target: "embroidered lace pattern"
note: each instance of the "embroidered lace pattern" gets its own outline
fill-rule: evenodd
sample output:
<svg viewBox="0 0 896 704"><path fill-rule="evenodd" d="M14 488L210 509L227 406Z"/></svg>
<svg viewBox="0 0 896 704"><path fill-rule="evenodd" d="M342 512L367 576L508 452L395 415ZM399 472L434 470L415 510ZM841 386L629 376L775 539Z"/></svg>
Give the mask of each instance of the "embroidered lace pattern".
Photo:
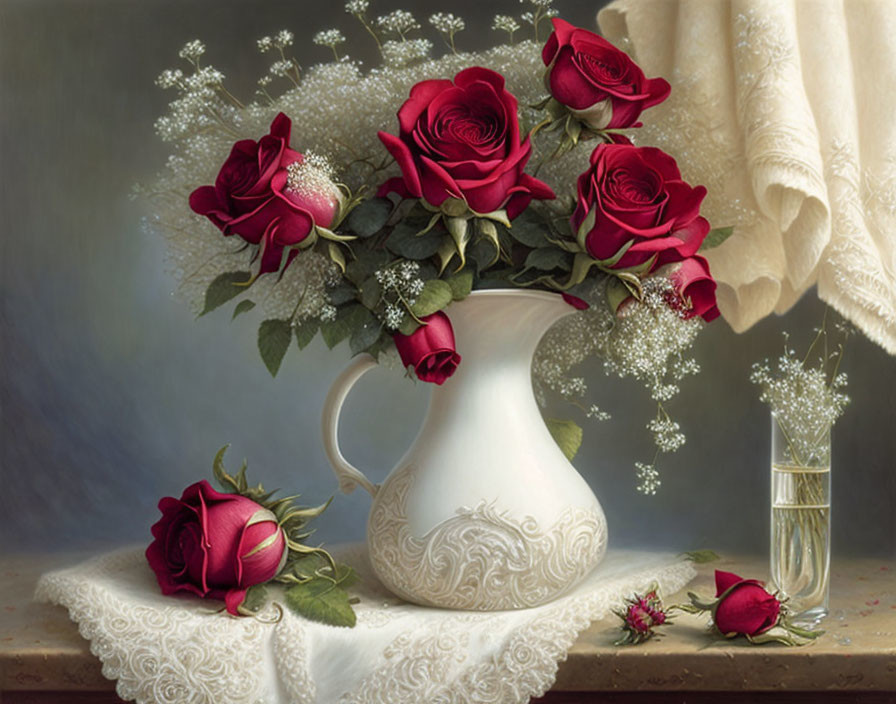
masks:
<svg viewBox="0 0 896 704"><path fill-rule="evenodd" d="M611 551L595 572L563 598L535 608L500 612L468 612L426 608L403 602L387 593L374 577L361 548L355 546L339 552L340 558L356 566L362 581L352 590L359 597L357 626L351 630L315 624L287 612L279 622L268 622L275 610L268 606L261 619L231 617L218 611L218 602L162 596L140 549L117 552L40 578L36 598L65 606L103 665L103 675L115 681L119 697L147 704L310 704L314 702L416 704L420 702L520 704L546 691L554 681L558 662L590 621L605 616L623 597L656 581L667 595L683 587L695 574L692 564L664 555Z"/></svg>
<svg viewBox="0 0 896 704"><path fill-rule="evenodd" d="M558 596L580 581L603 556L607 545L606 521L602 513L575 507L568 508L552 526L541 527L534 518L513 519L484 502L472 509L460 509L457 515L441 523L421 538L412 535L405 514L406 497L413 477L409 467L385 485L373 508L368 528L372 562L383 581L396 593L414 601L443 607L484 610L511 609L538 605Z"/></svg>

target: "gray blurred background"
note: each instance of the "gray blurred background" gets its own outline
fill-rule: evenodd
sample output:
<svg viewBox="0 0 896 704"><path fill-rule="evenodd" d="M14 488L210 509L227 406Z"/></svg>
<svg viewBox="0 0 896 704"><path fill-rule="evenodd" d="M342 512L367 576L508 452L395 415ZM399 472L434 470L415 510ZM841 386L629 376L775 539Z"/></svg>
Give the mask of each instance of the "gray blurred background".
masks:
<svg viewBox="0 0 896 704"><path fill-rule="evenodd" d="M255 349L256 320L247 315L232 324L225 309L197 321L173 295L174 281L166 272L163 242L141 232L142 205L127 199L131 183L148 180L163 167L168 152L151 127L172 97L152 84L161 69L178 65L177 52L187 39L202 38L208 45L207 61L226 73L231 91L248 97L270 60L255 51L255 39L287 27L296 33L295 55L305 66L325 59L327 50L309 41L316 31L338 26L350 36L349 53L372 61L369 43L339 2L279 1L1 0L0 13L0 212L2 216L2 335L0 483L0 551L99 549L127 542L148 542L158 499L210 475L211 461L218 447L230 441L229 465L248 457L251 478L304 495L308 502L321 502L337 490L319 442L319 412L329 384L349 359L345 345L330 354L319 340L300 355L292 348L276 381L269 376ZM655 498L636 494L632 463L653 454L643 425L653 411L646 393L633 383L605 379L597 367L589 371L595 402L614 413L613 421L586 426L586 440L575 463L599 496L610 522L612 544L765 552L768 539L769 415L747 378L753 361L780 353L782 329L792 331L794 344L805 347L824 310L812 292L785 317L769 319L737 336L719 319L699 338L696 354L704 369L671 405L689 440L677 454L662 458L663 487ZM834 429L834 553L896 554L896 361L864 338L853 339L844 363L853 403ZM342 439L347 456L380 480L413 440L429 393L395 371L376 370L359 384L343 416ZM468 29L457 37L460 48L482 48L490 42L494 13L519 14L520 3L453 0L450 8L417 1L372 0L374 16L399 7L416 11L421 22L434 10L449 9L465 18ZM359 492L338 498L317 524L317 538L326 543L362 539L370 498ZM599 4L558 0L557 6L567 20L592 29Z"/></svg>

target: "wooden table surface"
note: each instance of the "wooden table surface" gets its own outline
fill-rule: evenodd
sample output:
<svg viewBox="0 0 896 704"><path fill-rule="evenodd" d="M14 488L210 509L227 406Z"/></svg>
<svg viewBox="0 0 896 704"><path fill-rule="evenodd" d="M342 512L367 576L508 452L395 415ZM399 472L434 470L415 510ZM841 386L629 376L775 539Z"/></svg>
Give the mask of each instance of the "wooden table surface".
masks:
<svg viewBox="0 0 896 704"><path fill-rule="evenodd" d="M896 561L863 558L835 561L832 570L831 613L824 623L826 633L810 646L789 648L775 644L748 646L743 640L719 641L708 634L706 618L680 613L663 637L638 646L615 647L613 643L619 632L614 618L595 622L582 634L559 669L555 686L541 701L575 704L593 701L615 704L685 702L689 704L773 702L896 704ZM41 702L117 702L113 684L102 676L100 665L63 608L31 602L36 579L44 571L76 563L87 556L67 554L0 558L0 702L34 703ZM763 578L769 573L764 560L756 558L723 559L717 562L698 566L699 576L687 589L712 594L712 572L717 567L747 576ZM683 592L665 598L667 604L687 601Z"/></svg>

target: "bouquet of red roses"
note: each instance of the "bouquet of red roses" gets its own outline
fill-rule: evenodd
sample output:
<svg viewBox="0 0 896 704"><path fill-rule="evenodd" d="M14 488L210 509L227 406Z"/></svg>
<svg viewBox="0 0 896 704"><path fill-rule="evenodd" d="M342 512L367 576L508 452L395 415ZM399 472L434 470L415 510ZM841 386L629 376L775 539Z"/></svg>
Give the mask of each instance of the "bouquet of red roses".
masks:
<svg viewBox="0 0 896 704"><path fill-rule="evenodd" d="M330 348L347 339L352 354L388 355L393 349L420 380L444 384L462 362L445 309L477 288L536 288L560 293L581 312L558 325L543 342L534 364L537 397L555 392L594 419L608 415L586 399L587 385L568 371L587 356L602 358L608 372L641 380L657 404L657 416L647 424L659 451L675 451L685 440L665 408L682 378L697 371L696 362L683 356L704 322L716 318L715 283L700 250L722 240L729 231L714 230L699 211L706 189L686 182L671 154L632 142L643 112L667 98L671 86L661 78L648 78L631 58L598 35L565 22L542 0L520 20L532 24L535 39L512 43L521 23L509 16L495 17L495 29L507 31L511 42L477 54L458 53L455 37L464 21L445 12L429 18L451 51L439 59L429 58L432 45L413 16L401 10L371 19L367 0L353 0L345 6L378 45L384 65L367 72L339 51L346 37L338 30L321 31L313 40L332 49L333 61L302 71L288 53L295 37L286 31L258 40L258 49L277 56L252 103L242 103L225 88L223 74L200 61L206 48L195 40L180 52L193 71L165 70L158 83L179 93L156 128L177 150L154 192L153 221L168 237L182 289L202 315L234 300L234 317L260 305L266 312L257 335L263 363L276 375L293 338L302 349L319 333ZM554 423L559 443L573 455L583 433L574 422ZM653 463L638 465L641 491L652 494L660 483ZM544 44L538 38L549 19L552 30Z"/></svg>

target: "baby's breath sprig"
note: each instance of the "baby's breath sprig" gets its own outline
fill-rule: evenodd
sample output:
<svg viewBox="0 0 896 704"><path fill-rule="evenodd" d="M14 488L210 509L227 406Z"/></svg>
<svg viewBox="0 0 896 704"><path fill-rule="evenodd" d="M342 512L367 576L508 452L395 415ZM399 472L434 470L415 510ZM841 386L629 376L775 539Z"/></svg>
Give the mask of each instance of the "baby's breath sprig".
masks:
<svg viewBox="0 0 896 704"><path fill-rule="evenodd" d="M430 24L441 34L447 46L451 49L452 53L457 54L454 38L457 32L461 31L465 28L465 24L462 18L456 16L451 13L442 13L440 12L432 15L429 19Z"/></svg>
<svg viewBox="0 0 896 704"><path fill-rule="evenodd" d="M513 34L520 29L520 25L512 16L506 15L496 15L493 20L492 26L492 30L497 31L503 31L508 33L508 44L513 45Z"/></svg>
<svg viewBox="0 0 896 704"><path fill-rule="evenodd" d="M345 5L345 9L346 13L353 15L362 25L374 40L381 54L383 49L382 42L379 35L374 28L372 24L367 18L366 13L369 6L369 0L350 0Z"/></svg>
<svg viewBox="0 0 896 704"><path fill-rule="evenodd" d="M534 33L534 39L537 44L540 40L539 33L541 23L546 19L558 16L558 11L550 6L553 0L520 0L521 4L529 4L533 6L533 10L524 12L520 18L526 23L532 25Z"/></svg>
<svg viewBox="0 0 896 704"><path fill-rule="evenodd" d="M156 121L155 128L160 137L166 141L175 141L195 131L212 128L221 130L231 136L240 136L234 126L237 111L245 106L223 86L224 74L213 67L201 65L200 59L207 49L200 40L191 40L180 49L179 56L193 66L193 72L187 75L180 69L166 69L156 78L156 85L163 89L175 89L179 96L169 104L169 113Z"/></svg>
<svg viewBox="0 0 896 704"><path fill-rule="evenodd" d="M401 41L407 41L407 35L413 31L420 30L421 26L410 12L403 10L393 10L393 11L376 19L376 24L379 29L387 35L395 36L399 37Z"/></svg>
<svg viewBox="0 0 896 704"><path fill-rule="evenodd" d="M339 61L340 58L336 47L346 41L345 37L339 29L329 29L317 33L313 39L314 43L321 46L327 46L332 50L335 60Z"/></svg>
<svg viewBox="0 0 896 704"><path fill-rule="evenodd" d="M295 87L299 87L301 78L301 68L295 59L287 55L286 49L294 43L294 33L284 29L273 36L265 36L257 40L257 48L262 53L275 52L280 56L270 67L268 72L270 77L285 78L292 82ZM263 89L270 81L263 83L259 80L259 84Z"/></svg>
<svg viewBox="0 0 896 704"><path fill-rule="evenodd" d="M382 303L381 319L386 328L392 331L399 330L409 316L415 317L411 309L424 287L424 281L419 277L420 265L416 261L404 260L399 260L394 263L375 272L374 277L381 290L380 300L376 303L378 308Z"/></svg>

